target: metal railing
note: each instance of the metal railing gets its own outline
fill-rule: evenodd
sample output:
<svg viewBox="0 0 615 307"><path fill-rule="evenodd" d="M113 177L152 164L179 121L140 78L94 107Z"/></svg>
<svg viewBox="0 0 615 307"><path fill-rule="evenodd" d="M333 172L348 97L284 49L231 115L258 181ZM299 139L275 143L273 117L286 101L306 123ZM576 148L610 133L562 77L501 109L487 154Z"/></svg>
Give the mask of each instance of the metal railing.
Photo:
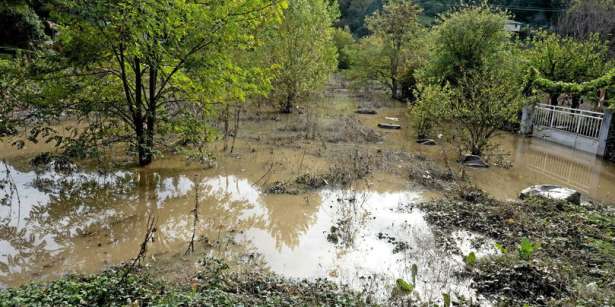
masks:
<svg viewBox="0 0 615 307"><path fill-rule="evenodd" d="M604 113L590 111L565 107L542 104L538 104L535 108L533 120L534 125L555 129L572 133L594 139L598 139L600 132L604 116Z"/></svg>

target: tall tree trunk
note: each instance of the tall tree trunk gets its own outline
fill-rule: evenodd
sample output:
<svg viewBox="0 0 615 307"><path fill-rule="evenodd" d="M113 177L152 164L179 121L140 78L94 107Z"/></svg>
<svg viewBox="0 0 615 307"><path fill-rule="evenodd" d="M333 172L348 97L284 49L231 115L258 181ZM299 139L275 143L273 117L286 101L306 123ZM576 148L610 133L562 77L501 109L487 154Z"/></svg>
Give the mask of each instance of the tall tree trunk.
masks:
<svg viewBox="0 0 615 307"><path fill-rule="evenodd" d="M149 89L149 96L146 114L146 122L147 126L146 135L145 145L146 150L144 160L145 163L148 164L152 162L153 158L154 141L156 125L156 115L157 101L155 96L156 94L157 70L156 66L150 64Z"/></svg>
<svg viewBox="0 0 615 307"><path fill-rule="evenodd" d="M151 147L148 146L148 142L146 132L150 128L146 126L146 120L143 115L143 94L142 90L143 86L143 78L141 70L141 64L139 58L134 58L133 65L133 69L135 76L135 87L134 91L135 101L134 100L135 108L134 119L136 136L137 138L137 147L139 163L140 166L145 166L151 163L152 159L151 154Z"/></svg>

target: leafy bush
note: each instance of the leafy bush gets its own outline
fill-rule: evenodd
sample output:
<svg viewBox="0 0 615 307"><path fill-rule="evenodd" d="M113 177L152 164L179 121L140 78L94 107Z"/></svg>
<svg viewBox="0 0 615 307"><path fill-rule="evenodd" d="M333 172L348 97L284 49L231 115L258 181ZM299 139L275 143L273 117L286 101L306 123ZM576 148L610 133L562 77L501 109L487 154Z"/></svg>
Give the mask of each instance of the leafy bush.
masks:
<svg viewBox="0 0 615 307"><path fill-rule="evenodd" d="M410 107L409 111L413 125L417 133L417 139L421 139L428 138L438 120L438 115L441 113L440 106L445 105L447 100L449 99L450 92L448 87L442 87L434 85L425 85L418 88L418 100L414 105Z"/></svg>
<svg viewBox="0 0 615 307"><path fill-rule="evenodd" d="M197 273L190 284L186 285L165 283L154 278L146 271L138 268L128 274L125 267L114 268L92 276L83 276L71 275L52 282L48 284L34 283L18 288L0 290L0 306L152 306L334 306L354 306L363 304L360 296L323 280L296 282L289 281L275 275L255 272L247 272L240 274L231 273L228 266L223 260L209 259L202 261L203 269Z"/></svg>
<svg viewBox="0 0 615 307"><path fill-rule="evenodd" d="M5 306L91 306L119 306L138 301L142 304L148 304L158 300L163 285L153 282L147 274L140 272L125 275L123 269L110 269L98 275L84 277L71 275L46 285L37 283L29 284L20 288L10 289L0 291L0 305Z"/></svg>
<svg viewBox="0 0 615 307"><path fill-rule="evenodd" d="M531 258L535 250L539 247L538 244L533 243L527 238L523 238L519 245L518 249L518 253L519 257L520 258L527 261Z"/></svg>

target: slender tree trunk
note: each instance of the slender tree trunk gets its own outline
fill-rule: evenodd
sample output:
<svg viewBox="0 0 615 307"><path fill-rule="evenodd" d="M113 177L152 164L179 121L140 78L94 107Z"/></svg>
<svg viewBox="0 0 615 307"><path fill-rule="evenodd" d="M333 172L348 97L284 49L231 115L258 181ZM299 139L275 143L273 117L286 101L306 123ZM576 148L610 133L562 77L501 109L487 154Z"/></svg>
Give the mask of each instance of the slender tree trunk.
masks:
<svg viewBox="0 0 615 307"><path fill-rule="evenodd" d="M146 114L146 122L147 126L146 135L146 154L144 162L148 164L152 162L153 158L154 141L156 125L156 112L157 102L155 98L156 91L157 73L157 69L154 65L150 65L149 88L149 96Z"/></svg>
<svg viewBox="0 0 615 307"><path fill-rule="evenodd" d="M293 93L289 93L287 96L287 98L284 105L282 109L282 113L292 113L293 106L295 97L295 94Z"/></svg>
<svg viewBox="0 0 615 307"><path fill-rule="evenodd" d="M399 82L396 78L392 78L391 90L392 92L391 98L398 100L399 98L398 92L399 86Z"/></svg>
<svg viewBox="0 0 615 307"><path fill-rule="evenodd" d="M224 115L224 136L223 138L224 142L223 151L226 151L228 148L228 139L230 128L229 120L230 118L230 107L228 103L225 108Z"/></svg>
<svg viewBox="0 0 615 307"><path fill-rule="evenodd" d="M571 107L575 109L578 109L580 107L581 97L579 95L575 94L573 94L571 98Z"/></svg>
<svg viewBox="0 0 615 307"><path fill-rule="evenodd" d="M145 129L143 120L135 121L135 130L136 134L138 158L140 166L145 166L151 163L151 156L152 155L148 154L149 148L148 150L145 134Z"/></svg>
<svg viewBox="0 0 615 307"><path fill-rule="evenodd" d="M233 153L235 146L236 139L238 134L239 127L239 123L241 112L241 107L239 103L237 103L236 108L235 120L234 131L232 137L233 137L230 152Z"/></svg>
<svg viewBox="0 0 615 307"><path fill-rule="evenodd" d="M551 93L549 95L550 100L550 104L553 106L557 106L558 104L558 102L559 94Z"/></svg>
<svg viewBox="0 0 615 307"><path fill-rule="evenodd" d="M135 57L133 64L133 70L135 74L135 87L134 91L135 101L134 100L135 108L134 119L135 125L135 129L137 140L137 147L139 163L140 166L145 166L151 163L152 159L151 154L151 148L148 144L148 138L146 134L149 133L149 127L146 126L146 120L143 116L143 94L142 90L143 86L143 78L141 70L141 64L139 59Z"/></svg>

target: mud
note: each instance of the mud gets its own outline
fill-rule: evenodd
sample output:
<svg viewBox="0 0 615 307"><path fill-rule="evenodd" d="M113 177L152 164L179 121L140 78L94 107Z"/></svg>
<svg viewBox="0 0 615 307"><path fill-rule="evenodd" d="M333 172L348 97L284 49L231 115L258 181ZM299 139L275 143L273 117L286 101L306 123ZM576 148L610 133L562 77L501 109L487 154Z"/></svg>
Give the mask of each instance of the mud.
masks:
<svg viewBox="0 0 615 307"><path fill-rule="evenodd" d="M0 287L13 287L35 280L53 280L69 272L82 273L96 272L136 256L149 215L156 216L158 223L154 240L150 243L147 263L169 263L165 276L171 277L195 264L180 261L194 232L198 239L197 250L225 259L243 259L244 264L291 279L328 280L366 294L366 301L397 305L424 302L443 303L443 294L451 296L454 303L490 305L497 301L558 303L574 297L603 302L591 296L613 286L613 208L588 200L576 207L566 203L504 202L526 187L534 184L555 183L580 190L588 198L615 202L615 167L542 141L503 135L496 140L505 154L489 156L490 169L478 170L459 168L457 150L438 139L435 146L416 144L404 106L378 96L356 96L344 88L330 88L324 95L312 97L299 114L281 115L272 111L244 112L233 153L223 150L223 140L213 142L207 149L216 160L214 168L168 152L146 168L134 168L119 151L109 153L110 165L89 161L66 162L47 144L27 144L21 152L10 146L11 138L0 144L1 171L11 177L1 185L6 195L0 207ZM522 236L541 244L531 261L521 262L514 254ZM402 130L378 130L377 125L388 117L398 117ZM400 294L396 289L398 278L413 284L413 292ZM472 252L478 257L478 264L470 269L463 259ZM378 110L376 115L354 114L359 107ZM583 284L596 283L593 292L578 288ZM576 272L576 259L586 259ZM503 256L496 243L508 250ZM487 196L472 184L495 196ZM527 300L513 300L519 295Z"/></svg>

